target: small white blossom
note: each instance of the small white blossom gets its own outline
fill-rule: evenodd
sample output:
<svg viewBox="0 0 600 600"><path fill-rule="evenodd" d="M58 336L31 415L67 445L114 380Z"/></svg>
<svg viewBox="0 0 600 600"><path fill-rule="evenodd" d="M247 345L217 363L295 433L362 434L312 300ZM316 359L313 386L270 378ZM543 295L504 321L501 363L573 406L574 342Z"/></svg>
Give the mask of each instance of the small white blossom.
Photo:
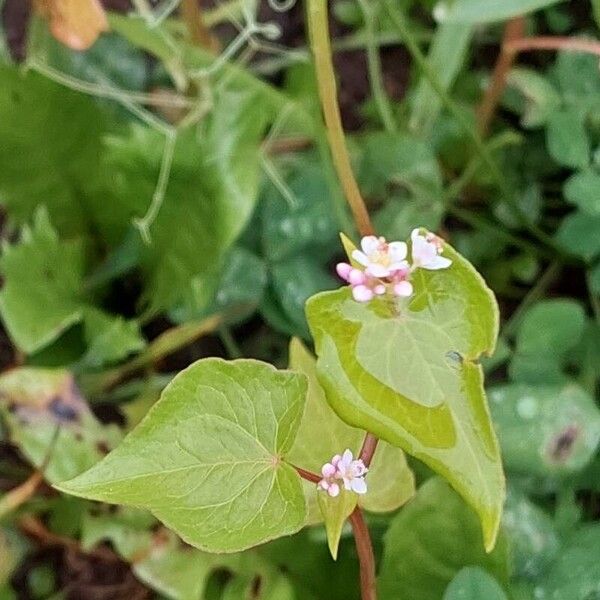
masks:
<svg viewBox="0 0 600 600"><path fill-rule="evenodd" d="M337 497L341 490L340 485L341 483L346 491L353 491L358 494L365 494L367 491L367 485L364 476L367 474L368 470L361 459L354 459L351 451L347 448L342 455L335 455L330 462L323 465L321 472L323 477L317 486L325 491L332 497Z"/></svg>
<svg viewBox="0 0 600 600"><path fill-rule="evenodd" d="M387 243L384 237L367 236L362 238L361 245L361 250L354 250L352 254L352 258L364 267L367 274L377 278L388 277L395 271L406 267L407 245L403 242L395 242Z"/></svg>
<svg viewBox="0 0 600 600"><path fill-rule="evenodd" d="M451 260L440 255L442 251L442 244L440 239L436 236L432 234L424 235L420 234L419 229L414 229L411 234L412 248L412 269L421 268L429 270L438 270L447 268L452 264Z"/></svg>

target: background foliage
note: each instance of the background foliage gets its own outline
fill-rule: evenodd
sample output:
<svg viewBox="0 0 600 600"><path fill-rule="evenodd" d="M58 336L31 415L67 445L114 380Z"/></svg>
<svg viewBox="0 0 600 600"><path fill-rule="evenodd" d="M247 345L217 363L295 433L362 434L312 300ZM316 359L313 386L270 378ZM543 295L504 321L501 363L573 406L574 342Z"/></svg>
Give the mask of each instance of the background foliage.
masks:
<svg viewBox="0 0 600 600"><path fill-rule="evenodd" d="M107 2L106 30L87 51L72 50L50 35L54 25L38 13L24 16L22 3L0 0L0 203L3 207L0 307L2 321L0 395L0 598L167 598L171 600L358 599L356 552L347 526L341 529L337 562L330 561L326 535L307 484L309 528L243 552L221 556L222 545L203 541L194 549L144 510L114 507L65 495L51 487L91 468L141 420L176 373L203 356L258 358L309 375L308 408L316 421L335 418L316 383L304 303L314 293L339 288L333 267L342 257L339 230L357 239L331 165L304 28L303 7L235 0L205 7L204 18L213 42L199 44L175 13L158 25L154 19L171 3ZM374 538L381 600L543 599L591 600L600 594L600 477L598 385L600 364L600 86L597 1L516 0L390 1L335 0L330 7L340 103L356 174L379 234L404 240L417 225L439 232L482 273L498 299L501 313L500 339L493 357L484 359L488 397L509 486L497 549L486 555L476 514L422 463L387 445L379 450L397 470L374 463L372 477L382 492L363 503ZM506 21L522 17L523 39L554 39L553 49L526 48L511 56L490 122L481 127L481 100L494 75ZM310 429L306 444L285 448L292 460L308 460L307 446L332 455L330 432ZM349 445L356 445L356 431L339 421L332 431ZM257 531L248 544L273 537ZM298 530L304 521L298 504L294 512Z"/></svg>

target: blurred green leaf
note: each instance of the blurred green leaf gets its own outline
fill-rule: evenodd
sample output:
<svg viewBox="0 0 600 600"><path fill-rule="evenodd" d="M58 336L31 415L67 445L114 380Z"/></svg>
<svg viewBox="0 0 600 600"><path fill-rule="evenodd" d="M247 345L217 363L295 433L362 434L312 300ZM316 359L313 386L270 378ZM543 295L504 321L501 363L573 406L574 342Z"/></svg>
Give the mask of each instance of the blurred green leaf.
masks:
<svg viewBox="0 0 600 600"><path fill-rule="evenodd" d="M308 380L308 389L306 406L295 441L288 455L288 460L293 464L313 472L320 473L321 467L335 455L340 454L349 448L357 457L364 438L364 431L351 427L343 422L328 404L323 388L318 383L315 360L299 339L293 338L290 344L289 365L291 369L304 373ZM400 449L381 441L376 452L367 477L369 492L358 499L360 506L370 512L389 512L397 509L413 496L415 490L414 477L407 464L405 455ZM317 496L321 495L314 484L303 480L308 507L308 520L309 524L321 521L321 515L316 503Z"/></svg>
<svg viewBox="0 0 600 600"><path fill-rule="evenodd" d="M600 411L595 405L593 398L575 384L560 386L513 384L492 387L489 392L492 414L502 449L502 454L507 470L517 473L534 475L542 477L567 477L583 469L593 457L600 440Z"/></svg>
<svg viewBox="0 0 600 600"><path fill-rule="evenodd" d="M456 0L452 2L442 0L435 8L434 14L438 21L445 22L482 23L501 21L550 6L565 0Z"/></svg>
<svg viewBox="0 0 600 600"><path fill-rule="evenodd" d="M571 203L579 207L579 209L591 216L600 216L600 174L592 170L586 170L577 173L567 180L563 190L565 198Z"/></svg>
<svg viewBox="0 0 600 600"><path fill-rule="evenodd" d="M460 570L451 581L444 594L443 600L480 600L484 598L487 600L507 600L507 597L502 588L493 577L484 570L479 567L472 567L468 566Z"/></svg>
<svg viewBox="0 0 600 600"><path fill-rule="evenodd" d="M528 310L523 318L517 334L515 351L510 364L509 371L512 380L530 383L545 383L560 382L566 379L563 369L569 353L579 342L584 330L586 318L583 308L577 301L553 299L540 301Z"/></svg>
<svg viewBox="0 0 600 600"><path fill-rule="evenodd" d="M551 600L592 600L600 595L600 563L597 559L600 542L600 524L593 524L584 527L569 537L567 543L553 567L540 585L542 597Z"/></svg>
<svg viewBox="0 0 600 600"><path fill-rule="evenodd" d="M487 555L480 542L481 536L480 524L476 515L450 487L447 483L438 478L432 478L420 487L415 498L394 518L384 538L384 551L379 574L379 592L383 600L441 600L449 583L462 568L468 566L480 566L504 584L508 579L508 550L505 538L500 535L496 549Z"/></svg>
<svg viewBox="0 0 600 600"><path fill-rule="evenodd" d="M202 549L218 552L235 552L296 531L303 526L306 516L306 507L299 476L283 459L293 443L304 409L306 382L303 375L275 370L270 365L250 360L228 362L218 359L199 360L172 380L144 420L128 435L123 443L100 463L79 477L60 484L60 490L77 496L146 508L189 543Z"/></svg>
<svg viewBox="0 0 600 600"><path fill-rule="evenodd" d="M591 0L593 11L594 18L598 27L600 27L600 0Z"/></svg>
<svg viewBox="0 0 600 600"><path fill-rule="evenodd" d="M32 227L26 226L22 230L20 242L13 246L5 246L0 261L0 270L5 280L0 296L0 311L4 323L16 345L25 352L32 353L56 339L66 329L83 318L83 313L80 295L84 268L84 254L82 244L78 241L61 242L50 222L46 210L41 208L36 212Z"/></svg>
<svg viewBox="0 0 600 600"><path fill-rule="evenodd" d="M0 138L2 142L0 146L0 196L2 205L8 209L12 221L19 224L28 222L41 204L47 206L51 219L61 234L73 235L87 231L89 220L86 205L90 191L100 176L98 167L101 150L101 137L105 132L105 119L92 99L71 91L36 74L0 64Z"/></svg>
<svg viewBox="0 0 600 600"><path fill-rule="evenodd" d="M597 234L600 229L600 216L593 217L580 211L576 211L564 218L556 234L556 241L569 253L580 257L587 261L591 261L600 254L600 238Z"/></svg>
<svg viewBox="0 0 600 600"><path fill-rule="evenodd" d="M512 578L523 578L531 581L535 581L542 577L550 565L558 555L560 548L560 539L552 518L513 486L509 486L502 525L511 548Z"/></svg>
<svg viewBox="0 0 600 600"><path fill-rule="evenodd" d="M591 143L585 125L585 114L580 110L573 107L555 111L549 116L546 133L548 151L554 160L560 165L576 169L588 167L590 161Z"/></svg>
<svg viewBox="0 0 600 600"><path fill-rule="evenodd" d="M520 68L515 68L510 73L507 80L508 85L517 89L524 96L524 103L521 124L527 128L537 128L547 123L552 114L560 108L561 96L550 81L545 77L532 69Z"/></svg>
<svg viewBox="0 0 600 600"><path fill-rule="evenodd" d="M323 167L312 159L302 159L297 161L289 175L284 180L288 195L284 196L276 186L270 183L263 194L262 217L262 246L267 260L275 262L296 257L308 248L314 253L324 252L326 258L336 246L338 234L338 225L329 199L330 191L323 174Z"/></svg>
<svg viewBox="0 0 600 600"><path fill-rule="evenodd" d="M471 24L455 23L442 23L437 28L430 46L427 58L429 64L438 76L438 80L446 90L450 89L460 71L464 67L467 56L468 48L473 36L473 28ZM433 89L425 77L421 76L411 101L411 113L409 122L411 130L424 134L428 134L434 126L442 107L442 102L438 92Z"/></svg>
<svg viewBox="0 0 600 600"><path fill-rule="evenodd" d="M43 476L49 483L56 483L76 476L96 464L120 440L121 434L119 428L113 425L103 425L96 419L78 390L72 375L66 370L22 367L7 372L0 376L0 412L6 424L10 441L17 446L29 462L36 468L42 468L47 461Z"/></svg>
<svg viewBox="0 0 600 600"><path fill-rule="evenodd" d="M150 230L151 242L142 252L142 263L148 279L144 297L154 310L178 307L189 312L199 312L205 308L217 289L222 262L228 250L244 228L253 211L258 192L259 174L259 145L266 122L255 95L245 90L226 87L215 97L215 108L203 123L203 134L199 138L192 127L178 134L173 162L163 203ZM111 203L99 198L93 207L96 220L105 237L115 243L122 239L133 217L144 215L154 194L165 142L163 135L150 129L136 126L130 128L128 135L113 137L107 150L106 169L110 176Z"/></svg>
<svg viewBox="0 0 600 600"><path fill-rule="evenodd" d="M296 257L274 265L271 270L272 288L284 316L293 327L294 334L306 339L310 339L308 327L304 313L304 307L308 298L323 290L335 288L337 284L336 279L327 271L318 257L314 257L309 254L302 254Z"/></svg>
<svg viewBox="0 0 600 600"><path fill-rule="evenodd" d="M413 278L415 294L408 302L392 304L385 299L376 299L366 305L354 301L348 288L316 295L307 302L307 316L317 349L319 379L326 392L328 401L340 417L350 425L362 428L416 456L450 481L479 514L484 532L485 546L489 549L493 547L503 505L504 481L497 442L491 424L482 384L483 373L478 361L480 355L492 352L496 341L498 318L496 301L475 269L446 243L443 254L453 260L452 267L438 271L417 270Z"/></svg>
<svg viewBox="0 0 600 600"><path fill-rule="evenodd" d="M124 359L132 353L142 350L146 344L140 330L139 324L133 320L127 320L120 316L110 315L102 311L89 307L85 312L85 335L88 347L86 352L82 359L83 364L94 367L117 362Z"/></svg>
<svg viewBox="0 0 600 600"><path fill-rule="evenodd" d="M438 162L430 146L416 138L405 134L391 134L378 132L366 135L361 141L361 158L359 170L359 179L366 195L386 195L389 186L395 186L407 190L409 196L423 197L440 195L442 190L442 177Z"/></svg>
<svg viewBox="0 0 600 600"><path fill-rule="evenodd" d="M221 314L226 323L235 323L245 320L255 311L262 301L267 283L267 270L264 261L251 252L240 246L235 246L224 258L219 282L214 296L208 305L203 310L191 312L182 308L171 310L170 315L176 323L182 323L203 318L213 314Z"/></svg>
<svg viewBox="0 0 600 600"><path fill-rule="evenodd" d="M6 584L14 571L27 551L29 545L25 537L17 530L10 527L0 527L0 598L2 593L4 584Z"/></svg>

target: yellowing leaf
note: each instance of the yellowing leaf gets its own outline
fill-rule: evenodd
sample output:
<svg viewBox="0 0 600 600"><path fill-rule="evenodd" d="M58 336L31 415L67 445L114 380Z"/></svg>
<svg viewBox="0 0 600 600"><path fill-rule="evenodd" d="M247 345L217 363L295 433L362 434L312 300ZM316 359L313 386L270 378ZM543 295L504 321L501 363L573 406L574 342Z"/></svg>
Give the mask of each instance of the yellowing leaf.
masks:
<svg viewBox="0 0 600 600"><path fill-rule="evenodd" d="M108 31L108 22L103 8L99 0L37 0L36 4L38 11L50 21L50 28L55 38L72 49L81 51L90 48L104 31Z"/></svg>

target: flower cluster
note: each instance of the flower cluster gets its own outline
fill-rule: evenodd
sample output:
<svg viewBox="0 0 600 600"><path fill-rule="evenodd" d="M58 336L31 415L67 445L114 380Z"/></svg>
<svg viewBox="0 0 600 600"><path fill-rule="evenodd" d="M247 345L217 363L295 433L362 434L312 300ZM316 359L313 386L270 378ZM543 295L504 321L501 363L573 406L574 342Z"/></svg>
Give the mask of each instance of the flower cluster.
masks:
<svg viewBox="0 0 600 600"><path fill-rule="evenodd" d="M368 236L362 238L360 250L355 249L351 258L363 268L355 268L347 263L338 263L337 272L340 277L350 284L354 300L367 303L375 297L389 293L397 297L410 297L413 293L413 286L409 278L417 268L436 270L447 268L452 264L451 260L441 255L443 248L443 241L432 233L421 234L418 228L411 233L411 251L412 265L407 260L408 250L406 242L386 242L384 237Z"/></svg>
<svg viewBox="0 0 600 600"><path fill-rule="evenodd" d="M344 490L353 491L358 494L365 494L367 491L367 485L364 477L368 471L362 460L358 459L354 460L352 452L347 448L342 455L335 455L330 462L323 465L321 472L323 477L318 485L319 489L326 491L332 497L338 496L340 492L340 484L343 484Z"/></svg>

